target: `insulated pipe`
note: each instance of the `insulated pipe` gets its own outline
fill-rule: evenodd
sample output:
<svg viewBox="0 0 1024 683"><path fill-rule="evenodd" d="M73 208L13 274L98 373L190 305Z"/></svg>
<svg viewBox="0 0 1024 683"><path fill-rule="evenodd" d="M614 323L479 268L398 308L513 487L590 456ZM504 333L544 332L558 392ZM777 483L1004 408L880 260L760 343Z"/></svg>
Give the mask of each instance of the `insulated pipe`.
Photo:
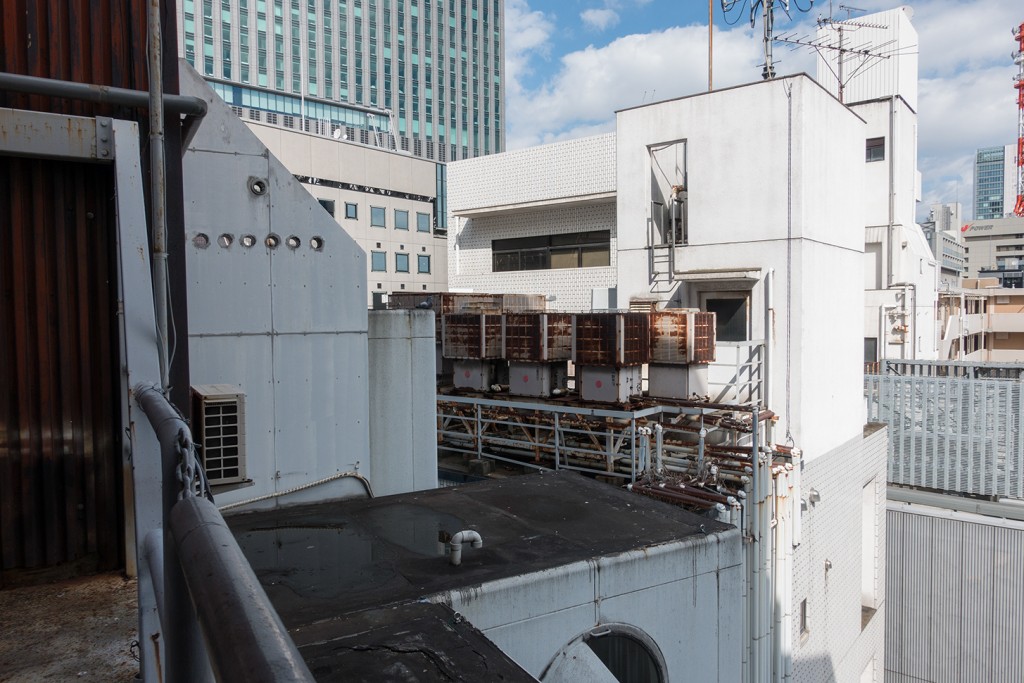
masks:
<svg viewBox="0 0 1024 683"><path fill-rule="evenodd" d="M660 423L655 423L653 429L655 434L656 456L657 466L656 464L657 472L659 473L663 472L663 448L664 450L663 433L664 429Z"/></svg>
<svg viewBox="0 0 1024 683"><path fill-rule="evenodd" d="M0 72L0 90L86 101L144 109L150 106L149 93L144 91L30 76L5 72ZM163 95L163 109L170 114L203 117L207 112L207 103L199 97L178 95Z"/></svg>
<svg viewBox="0 0 1024 683"><path fill-rule="evenodd" d="M462 549L463 542L471 542L473 548L481 548L483 544L481 536L474 530L463 530L455 534L451 539L449 543L450 549L450 563L455 566L461 565Z"/></svg>
<svg viewBox="0 0 1024 683"><path fill-rule="evenodd" d="M178 502L171 512L170 530L181 558L188 590L195 606L213 671L218 681L271 681L314 682L312 675L220 513L210 501L197 497L187 497Z"/></svg>

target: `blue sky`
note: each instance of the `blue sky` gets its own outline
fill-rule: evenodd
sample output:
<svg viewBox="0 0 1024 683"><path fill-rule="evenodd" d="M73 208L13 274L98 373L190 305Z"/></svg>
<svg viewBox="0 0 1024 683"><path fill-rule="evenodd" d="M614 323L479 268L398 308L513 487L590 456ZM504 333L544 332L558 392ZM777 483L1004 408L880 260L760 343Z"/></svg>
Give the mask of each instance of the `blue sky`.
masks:
<svg viewBox="0 0 1024 683"><path fill-rule="evenodd" d="M614 130L615 109L707 90L707 3L702 0L506 0L506 101L507 147L512 149ZM901 3L882 0L858 0L854 6L872 12L909 4L914 10L913 24L919 35L919 168L923 175L922 216L932 202L959 200L970 218L974 151L979 147L1015 143L1017 134L1017 115L1012 80L1017 71L1010 56L1016 45L1010 30L1024 21L1024 6L1013 0L921 0ZM724 20L720 0L714 0L714 86L721 87L760 80L762 57L760 16L754 29L749 28L749 4L738 3L728 18L740 20L731 26ZM792 20L780 11L776 19L776 34L813 33L815 19L829 16L830 2L816 2L806 14L795 10L808 7L810 0L790 0ZM816 72L812 54L775 45L776 73ZM832 5L835 18L847 18L835 1Z"/></svg>

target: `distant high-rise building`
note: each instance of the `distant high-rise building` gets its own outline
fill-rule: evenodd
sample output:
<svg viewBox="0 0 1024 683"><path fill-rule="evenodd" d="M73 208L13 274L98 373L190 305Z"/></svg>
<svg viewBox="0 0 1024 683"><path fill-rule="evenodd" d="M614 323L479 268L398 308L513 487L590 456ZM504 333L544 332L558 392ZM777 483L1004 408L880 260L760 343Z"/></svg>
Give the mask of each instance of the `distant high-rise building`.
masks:
<svg viewBox="0 0 1024 683"><path fill-rule="evenodd" d="M962 217L962 207L960 203L946 203L942 204L935 204L930 207L929 222L934 223L935 230L944 231L959 231L963 224Z"/></svg>
<svg viewBox="0 0 1024 683"><path fill-rule="evenodd" d="M1013 211L1016 195L1016 175L1015 158L1016 150L1012 144L1007 146L983 148L977 150L975 162L974 183L974 220L985 220L1003 217Z"/></svg>
<svg viewBox="0 0 1024 683"><path fill-rule="evenodd" d="M218 93L241 114L244 108L251 118L298 129L336 132L358 142L394 147L431 160L450 161L503 151L505 135L502 101L504 10L502 0L218 0L183 0L178 5L179 53L207 79Z"/></svg>

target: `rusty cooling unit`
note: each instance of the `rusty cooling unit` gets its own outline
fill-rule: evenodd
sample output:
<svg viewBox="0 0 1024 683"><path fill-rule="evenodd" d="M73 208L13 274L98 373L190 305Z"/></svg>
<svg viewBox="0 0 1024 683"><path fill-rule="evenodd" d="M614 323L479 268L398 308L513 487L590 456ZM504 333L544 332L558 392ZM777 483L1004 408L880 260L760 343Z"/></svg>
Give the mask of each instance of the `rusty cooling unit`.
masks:
<svg viewBox="0 0 1024 683"><path fill-rule="evenodd" d="M715 360L715 314L689 309L655 311L651 313L650 342L651 352L648 373L648 392L651 397L681 399L705 396L708 392L707 364Z"/></svg>

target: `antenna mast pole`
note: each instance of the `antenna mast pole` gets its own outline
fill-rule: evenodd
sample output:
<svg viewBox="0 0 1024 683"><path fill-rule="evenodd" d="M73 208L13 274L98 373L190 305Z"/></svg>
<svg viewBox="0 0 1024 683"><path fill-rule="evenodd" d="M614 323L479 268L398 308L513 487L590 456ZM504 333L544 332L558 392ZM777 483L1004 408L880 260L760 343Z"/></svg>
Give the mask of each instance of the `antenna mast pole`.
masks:
<svg viewBox="0 0 1024 683"><path fill-rule="evenodd" d="M1017 91L1018 117L1018 135L1016 160L1017 168L1017 194L1014 215L1024 218L1024 21L1013 32L1018 44L1018 49L1013 55L1014 63L1018 65L1019 69L1014 85Z"/></svg>
<svg viewBox="0 0 1024 683"><path fill-rule="evenodd" d="M769 80L775 77L774 67L772 63L772 46L774 29L773 25L774 21L774 0L763 0L763 26L764 34L763 38L764 48L765 62L762 74L764 80Z"/></svg>

